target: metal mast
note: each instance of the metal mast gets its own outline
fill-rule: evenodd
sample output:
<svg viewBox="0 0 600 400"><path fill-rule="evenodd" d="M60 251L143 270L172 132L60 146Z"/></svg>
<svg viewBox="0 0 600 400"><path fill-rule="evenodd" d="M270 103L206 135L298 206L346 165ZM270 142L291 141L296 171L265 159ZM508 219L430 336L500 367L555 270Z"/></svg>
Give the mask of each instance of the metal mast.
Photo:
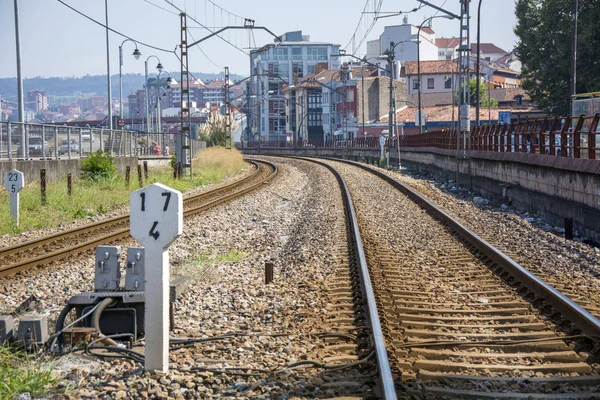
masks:
<svg viewBox="0 0 600 400"><path fill-rule="evenodd" d="M231 121L230 109L229 88L229 69L226 65L224 68L224 75L225 79L224 86L224 93L225 113L224 118L225 116L225 124L226 134L225 143L225 147L231 150L232 146Z"/></svg>
<svg viewBox="0 0 600 400"><path fill-rule="evenodd" d="M460 106L459 111L459 130L457 134L457 169L456 173L457 183L460 169L461 160L468 160L469 172L470 176L470 153L471 149L470 126L470 50L469 27L469 6L470 0L461 0L460 21L459 69L459 102Z"/></svg>
<svg viewBox="0 0 600 400"><path fill-rule="evenodd" d="M192 160L190 136L191 117L190 108L190 83L188 65L187 25L187 20L185 12L180 14L181 26L181 32L180 37L181 41L180 48L181 73L180 116L180 135L177 148L176 161L178 169L178 178L189 168L190 179L192 176Z"/></svg>

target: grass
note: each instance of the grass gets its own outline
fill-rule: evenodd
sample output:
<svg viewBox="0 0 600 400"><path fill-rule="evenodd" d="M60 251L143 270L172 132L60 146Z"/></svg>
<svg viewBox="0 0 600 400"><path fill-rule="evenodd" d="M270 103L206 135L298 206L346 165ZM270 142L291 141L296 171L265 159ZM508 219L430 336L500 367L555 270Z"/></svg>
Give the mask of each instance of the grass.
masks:
<svg viewBox="0 0 600 400"><path fill-rule="evenodd" d="M130 189L126 188L124 176L118 176L114 179L93 183L82 180L74 180L72 197L68 196L66 179L50 183L47 188L47 205L42 207L39 182L32 182L20 191L20 225L16 226L10 217L9 193L2 187L0 191L0 235L15 234L28 230L58 226L76 219L105 214L119 206L128 204L130 191L139 189L136 170L131 170ZM199 186L217 182L228 176L233 176L246 166L239 151L220 148L210 148L199 153L193 164L194 178L173 179L171 167L153 168L149 169L149 176L144 185L159 182L183 192Z"/></svg>
<svg viewBox="0 0 600 400"><path fill-rule="evenodd" d="M53 376L52 371L52 365L46 363L40 358L25 353L21 351L14 351L4 346L0 346L0 400L11 400L18 397L22 393L29 392L32 398L42 396L58 383L58 379Z"/></svg>

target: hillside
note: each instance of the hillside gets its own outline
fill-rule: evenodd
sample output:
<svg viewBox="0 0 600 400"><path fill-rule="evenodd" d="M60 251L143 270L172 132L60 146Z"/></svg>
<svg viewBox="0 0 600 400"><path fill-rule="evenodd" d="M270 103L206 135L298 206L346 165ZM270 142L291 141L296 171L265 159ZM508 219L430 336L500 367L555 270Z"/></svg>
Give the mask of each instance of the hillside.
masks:
<svg viewBox="0 0 600 400"><path fill-rule="evenodd" d="M107 95L106 75L87 75L82 77L40 77L24 79L23 84L25 93L30 90L38 89L47 91L49 95L64 96L73 96L74 92L89 93L94 93L97 95ZM143 88L144 78L143 74L125 74L123 77L123 95L124 97L138 89ZM0 78L0 96L3 98L16 99L17 95L17 89L16 78ZM210 81L220 77L222 78L222 74L193 73L194 76L204 81ZM118 98L119 94L119 75L112 75L112 92L113 98ZM244 78L236 75L231 75L231 80L237 80ZM179 73L172 77L179 82Z"/></svg>

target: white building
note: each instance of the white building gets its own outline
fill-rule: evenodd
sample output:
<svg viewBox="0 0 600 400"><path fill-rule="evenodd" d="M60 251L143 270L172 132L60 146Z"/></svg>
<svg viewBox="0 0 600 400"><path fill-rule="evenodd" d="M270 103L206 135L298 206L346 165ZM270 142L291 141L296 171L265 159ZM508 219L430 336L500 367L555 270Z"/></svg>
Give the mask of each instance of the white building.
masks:
<svg viewBox="0 0 600 400"><path fill-rule="evenodd" d="M448 38L439 38L435 39L435 43L438 48L438 60L451 60L456 58L459 56L458 51L460 39L461 38L452 37ZM463 42L466 42L466 38L463 38Z"/></svg>
<svg viewBox="0 0 600 400"><path fill-rule="evenodd" d="M397 73L394 79L398 79L398 75L400 70L400 65L404 65L406 61L429 60L438 60L438 47L436 43L435 33L430 26L423 26L420 31L420 44L419 55L417 49L417 38L419 34L419 27L407 23L402 25L386 26L383 32L378 39L367 42L367 54L366 56L368 60L375 60L379 57L383 56L391 47L391 42L394 42L394 55L396 63L395 70Z"/></svg>
<svg viewBox="0 0 600 400"><path fill-rule="evenodd" d="M258 132L264 140L286 140L288 134L285 130L286 122L285 108L286 109L284 96L281 92L282 85L291 85L304 76L326 69L339 69L340 61L338 56L340 45L336 44L316 42L311 42L309 36L302 35L302 31L287 32L280 37L281 43L277 40L251 52L250 56L251 66L252 83L248 86L250 101L249 110L255 110L250 112L250 125L255 136Z"/></svg>
<svg viewBox="0 0 600 400"><path fill-rule="evenodd" d="M504 57L508 52L498 47L492 43L480 43L480 48L479 57L482 59L486 59L491 61L495 61L500 59ZM472 57L477 55L477 43L471 43L471 53Z"/></svg>

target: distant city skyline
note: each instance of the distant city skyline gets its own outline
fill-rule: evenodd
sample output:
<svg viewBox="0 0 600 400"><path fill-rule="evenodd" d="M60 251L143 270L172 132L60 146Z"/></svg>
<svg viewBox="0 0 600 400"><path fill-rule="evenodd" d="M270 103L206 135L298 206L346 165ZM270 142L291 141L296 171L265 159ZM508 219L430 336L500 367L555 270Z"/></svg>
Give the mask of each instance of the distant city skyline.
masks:
<svg viewBox="0 0 600 400"><path fill-rule="evenodd" d="M209 32L194 22L192 18L214 30L224 26L243 25L243 18L255 19L256 26L264 26L278 35L299 29L313 41L334 43L346 47L354 33L365 4L365 0L356 0L342 7L327 2L308 0L301 2L283 2L233 0L226 2L203 0L172 0L137 0L119 1L108 0L109 27L144 43L172 51L179 42L180 13L174 6L187 11L190 31L189 41L207 36ZM73 11L56 0L19 0L19 5L23 78L98 75L106 74L106 52L105 29ZM230 41L231 45L214 36L191 50L189 70L220 74L227 65L232 73L246 76L249 72L249 48L260 46L272 41L273 37L263 31L255 30L250 36L246 30L231 30L223 33L224 38ZM482 2L482 42L493 43L507 51L514 49L516 39L513 30L515 23L514 0L499 0ZM2 50L0 77L16 77L16 63L13 0L0 0L0 43ZM124 44L124 58L123 73L144 73L144 61L152 54L158 56L166 71L178 79L180 63L172 52L163 52L140 45L141 57L136 61L131 54L136 47L130 41ZM62 0L67 4L104 24L104 0L92 0L82 2ZM403 15L377 20L358 55L364 54L366 41L376 39L386 25L402 25ZM435 18L432 27L438 37L458 36L458 22ZM119 73L119 58L118 47L125 38L110 32L111 76ZM408 11L420 5L417 0L407 0L401 3L384 1L380 11L386 12ZM430 7L424 6L417 12L407 14L409 24L418 25L426 18L437 13ZM431 0L432 3L458 14L459 0ZM476 40L477 0L471 2L471 42ZM156 59L152 57L148 64L149 73L155 73ZM229 15L212 4L219 5L235 15ZM369 0L369 4L379 2Z"/></svg>

